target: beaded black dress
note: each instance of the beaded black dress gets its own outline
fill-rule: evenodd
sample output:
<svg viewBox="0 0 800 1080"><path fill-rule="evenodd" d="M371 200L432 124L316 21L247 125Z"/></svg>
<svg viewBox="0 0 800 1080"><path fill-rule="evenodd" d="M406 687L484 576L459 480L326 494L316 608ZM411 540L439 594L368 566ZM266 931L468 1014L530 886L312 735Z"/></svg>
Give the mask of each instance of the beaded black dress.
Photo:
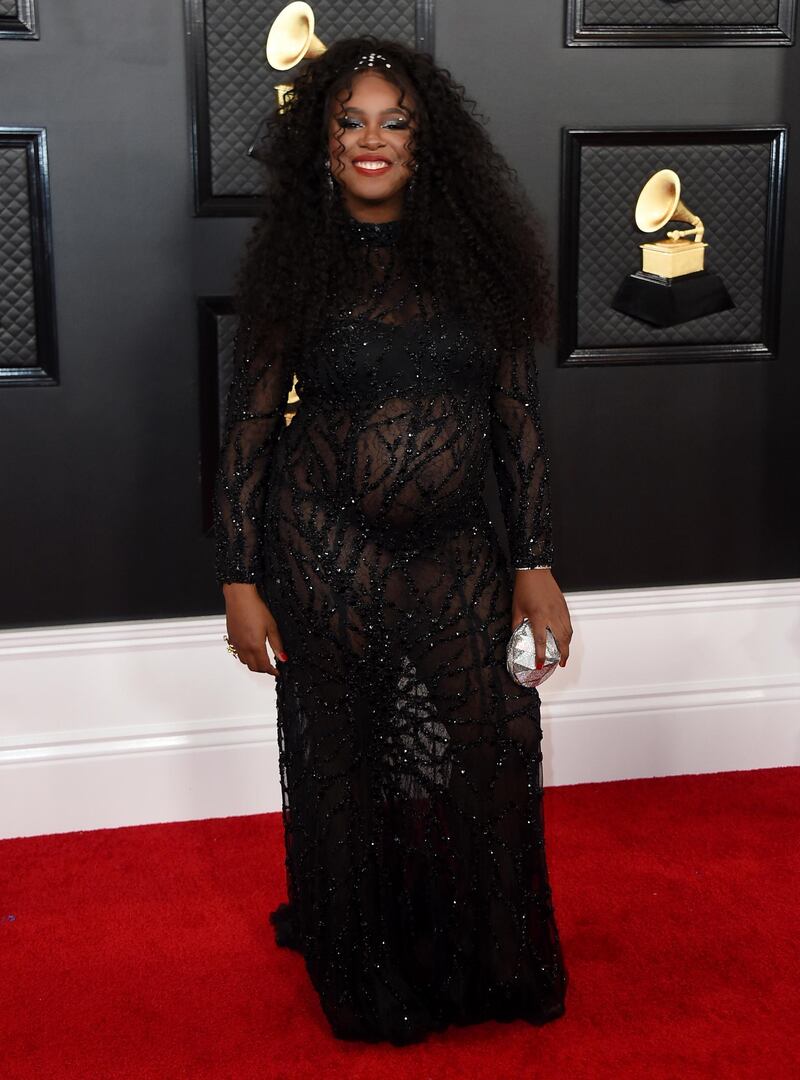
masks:
<svg viewBox="0 0 800 1080"><path fill-rule="evenodd" d="M278 736L288 899L270 914L277 942L300 951L333 1033L339 1038L407 1044L450 1025L519 1018L538 1025L563 1015L567 983L545 860L539 693L516 685L506 670L505 651L511 628L512 568L550 564L552 556L547 457L542 435L532 346L507 356L483 347L468 317L432 311L397 259L402 219L370 225L347 218L363 275L356 272L347 304L328 317L322 340L300 363L238 350L215 488L218 581L254 581L277 622L289 660L276 664ZM494 464L512 558L507 562L481 494L488 461ZM283 416L294 373L300 402L289 424Z"/></svg>

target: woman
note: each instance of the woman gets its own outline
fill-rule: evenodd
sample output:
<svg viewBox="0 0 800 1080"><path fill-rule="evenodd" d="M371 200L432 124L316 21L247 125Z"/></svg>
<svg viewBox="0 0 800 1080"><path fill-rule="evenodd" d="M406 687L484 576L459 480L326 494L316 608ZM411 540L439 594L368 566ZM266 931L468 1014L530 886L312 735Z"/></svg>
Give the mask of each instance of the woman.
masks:
<svg viewBox="0 0 800 1080"><path fill-rule="evenodd" d="M551 304L541 242L510 170L466 107L462 88L427 55L370 36L337 42L298 75L284 111L269 120L263 153L270 166L264 212L251 238L237 281L240 328L216 489L217 571L225 596L229 647L250 670L275 675L288 897L271 915L278 943L301 951L333 1033L340 1038L408 1044L452 1023L521 1018L538 1025L563 1014L566 980L544 855L539 694L514 683L504 666L507 637L525 614L532 620L540 661L549 624L566 663L572 631L564 599L552 575L547 463L538 408L533 339L546 333ZM509 539L510 566L493 529L481 496L491 446ZM283 416L294 373L300 402L288 427Z"/></svg>

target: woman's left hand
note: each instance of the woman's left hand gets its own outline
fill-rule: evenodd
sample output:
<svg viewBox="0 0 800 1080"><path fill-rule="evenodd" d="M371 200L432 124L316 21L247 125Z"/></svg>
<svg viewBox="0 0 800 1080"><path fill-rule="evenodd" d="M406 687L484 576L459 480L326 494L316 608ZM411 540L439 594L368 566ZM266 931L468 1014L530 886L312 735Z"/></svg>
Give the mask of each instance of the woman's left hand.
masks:
<svg viewBox="0 0 800 1080"><path fill-rule="evenodd" d="M516 570L512 603L512 630L527 616L531 625L536 647L536 669L544 664L547 626L551 629L561 654L559 666L565 667L569 653L569 647L573 631L566 602L550 570L546 569Z"/></svg>

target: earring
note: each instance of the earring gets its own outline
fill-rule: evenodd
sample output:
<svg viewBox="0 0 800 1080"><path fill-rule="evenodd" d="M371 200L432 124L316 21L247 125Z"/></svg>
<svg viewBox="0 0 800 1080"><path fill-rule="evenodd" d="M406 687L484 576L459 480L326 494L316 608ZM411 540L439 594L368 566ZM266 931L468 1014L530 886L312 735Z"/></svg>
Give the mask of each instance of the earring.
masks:
<svg viewBox="0 0 800 1080"><path fill-rule="evenodd" d="M332 194L334 186L334 183L331 172L331 163L330 158L327 158L325 162L325 167L327 171L327 177L328 193Z"/></svg>

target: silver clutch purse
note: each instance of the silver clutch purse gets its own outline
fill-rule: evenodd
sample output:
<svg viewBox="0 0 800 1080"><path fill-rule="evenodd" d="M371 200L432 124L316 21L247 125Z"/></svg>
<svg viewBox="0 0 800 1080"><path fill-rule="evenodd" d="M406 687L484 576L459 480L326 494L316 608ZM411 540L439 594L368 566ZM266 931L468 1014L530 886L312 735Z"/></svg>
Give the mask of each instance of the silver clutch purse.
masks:
<svg viewBox="0 0 800 1080"><path fill-rule="evenodd" d="M530 688L536 687L548 678L555 670L560 658L560 651L550 628L547 629L544 663L541 669L536 670L535 642L529 620L526 616L513 631L508 642L506 659L508 671L514 680L523 687Z"/></svg>

